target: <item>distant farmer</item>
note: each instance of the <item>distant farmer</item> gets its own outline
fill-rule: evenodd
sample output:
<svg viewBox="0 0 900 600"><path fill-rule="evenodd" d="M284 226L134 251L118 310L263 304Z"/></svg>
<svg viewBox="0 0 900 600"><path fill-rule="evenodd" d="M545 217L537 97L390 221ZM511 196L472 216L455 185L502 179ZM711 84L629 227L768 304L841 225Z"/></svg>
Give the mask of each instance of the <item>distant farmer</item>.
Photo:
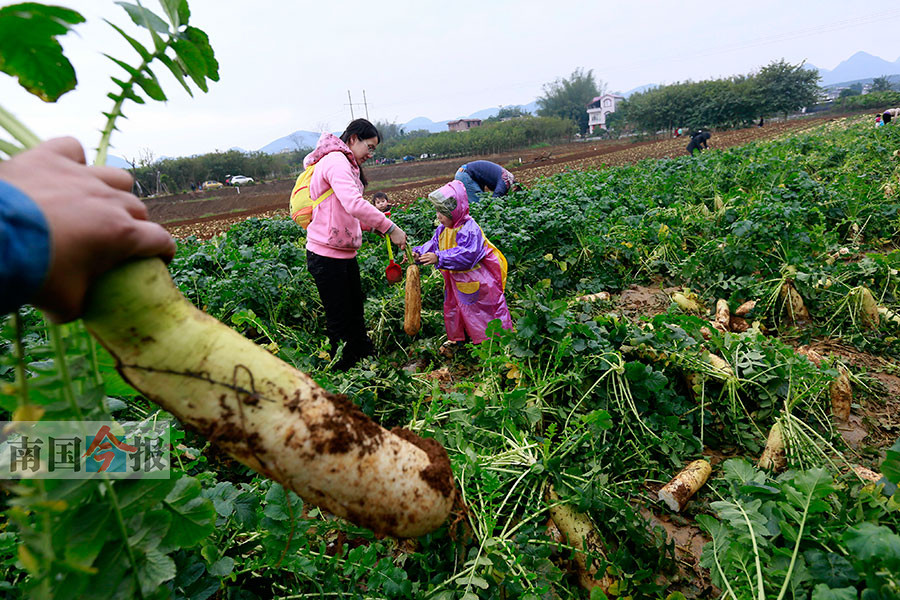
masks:
<svg viewBox="0 0 900 600"><path fill-rule="evenodd" d="M704 149L708 149L707 140L710 140L711 134L707 131L698 130L698 132L692 135L691 139L686 148L688 154L693 155L695 150L700 151Z"/></svg>
<svg viewBox="0 0 900 600"><path fill-rule="evenodd" d="M893 116L893 111L890 109L883 111L882 118L882 122L886 125L890 124L891 121Z"/></svg>
<svg viewBox="0 0 900 600"><path fill-rule="evenodd" d="M501 197L507 194L516 184L514 176L507 170L495 163L485 160L476 160L463 165L458 169L454 179L464 184L470 204L480 201L479 194L486 190L492 192L492 197Z"/></svg>

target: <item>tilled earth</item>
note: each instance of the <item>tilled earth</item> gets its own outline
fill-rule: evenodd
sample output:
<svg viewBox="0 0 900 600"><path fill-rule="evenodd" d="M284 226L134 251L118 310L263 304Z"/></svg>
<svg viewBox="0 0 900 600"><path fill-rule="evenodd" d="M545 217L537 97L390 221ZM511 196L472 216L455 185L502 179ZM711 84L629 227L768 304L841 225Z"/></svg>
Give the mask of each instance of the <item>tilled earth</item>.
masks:
<svg viewBox="0 0 900 600"><path fill-rule="evenodd" d="M570 170L586 170L633 163L648 158L664 158L684 155L688 139L683 137L639 142L617 140L579 142L535 149L508 152L481 157L420 161L365 168L370 182L366 192L385 191L394 205L404 205L414 202L451 179L459 165L477 158L485 158L507 166L511 165L516 178L527 185L539 178ZM240 188L226 188L208 192L195 192L145 200L152 220L162 224L177 238L192 236L206 240L250 217L287 217L288 197L293 186L293 180L278 180ZM820 125L829 118L808 118L772 123L767 126L713 133L710 143L712 149L742 145L754 141L774 138L789 132L794 133Z"/></svg>

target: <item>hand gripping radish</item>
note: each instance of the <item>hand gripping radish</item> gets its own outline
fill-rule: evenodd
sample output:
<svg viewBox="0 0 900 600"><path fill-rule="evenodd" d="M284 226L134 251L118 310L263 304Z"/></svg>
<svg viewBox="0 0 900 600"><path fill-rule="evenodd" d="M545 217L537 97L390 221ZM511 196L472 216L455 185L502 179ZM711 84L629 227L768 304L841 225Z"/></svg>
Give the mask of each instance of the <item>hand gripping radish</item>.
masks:
<svg viewBox="0 0 900 600"><path fill-rule="evenodd" d="M446 451L435 440L423 439L406 430L387 431L372 421L345 397L327 393L307 376L193 306L177 289L160 259L146 259L128 263L102 276L89 292L84 323L117 360L119 371L134 387L244 464L296 492L303 499L375 531L401 537L420 536L443 524L454 500L455 487Z"/></svg>

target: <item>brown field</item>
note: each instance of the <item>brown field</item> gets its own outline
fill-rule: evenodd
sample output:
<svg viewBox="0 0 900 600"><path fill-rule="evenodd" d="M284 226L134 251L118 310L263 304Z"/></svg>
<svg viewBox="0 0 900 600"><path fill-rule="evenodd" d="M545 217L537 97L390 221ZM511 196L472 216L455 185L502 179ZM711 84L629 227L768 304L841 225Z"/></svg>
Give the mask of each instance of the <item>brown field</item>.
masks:
<svg viewBox="0 0 900 600"><path fill-rule="evenodd" d="M688 139L683 137L638 142L617 140L577 142L533 149L526 149L479 157L427 160L366 167L370 183L366 193L385 191L394 205L410 204L451 179L459 165L477 158L484 158L506 166L526 185L539 178L574 169L578 170L595 169L632 163L649 158L664 158L684 155ZM176 238L192 236L207 239L227 229L233 224L250 217L288 216L287 203L293 180L277 180L240 188L229 188L206 192L195 192L145 200L152 220L165 225ZM820 117L772 123L762 128L757 127L713 133L710 144L712 150L741 145L754 141L774 138L789 132L796 132L816 126L830 118Z"/></svg>

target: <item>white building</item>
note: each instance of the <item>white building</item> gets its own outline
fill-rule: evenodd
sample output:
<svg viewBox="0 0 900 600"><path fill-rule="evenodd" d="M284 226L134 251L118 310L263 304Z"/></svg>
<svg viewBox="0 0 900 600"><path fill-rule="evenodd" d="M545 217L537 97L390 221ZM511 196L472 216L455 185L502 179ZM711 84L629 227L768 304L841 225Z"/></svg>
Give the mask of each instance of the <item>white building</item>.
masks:
<svg viewBox="0 0 900 600"><path fill-rule="evenodd" d="M596 128L605 128L606 118L608 114L615 112L619 104L625 99L624 96L613 94L606 94L596 97L587 105L587 112L589 116L589 131L592 135Z"/></svg>

